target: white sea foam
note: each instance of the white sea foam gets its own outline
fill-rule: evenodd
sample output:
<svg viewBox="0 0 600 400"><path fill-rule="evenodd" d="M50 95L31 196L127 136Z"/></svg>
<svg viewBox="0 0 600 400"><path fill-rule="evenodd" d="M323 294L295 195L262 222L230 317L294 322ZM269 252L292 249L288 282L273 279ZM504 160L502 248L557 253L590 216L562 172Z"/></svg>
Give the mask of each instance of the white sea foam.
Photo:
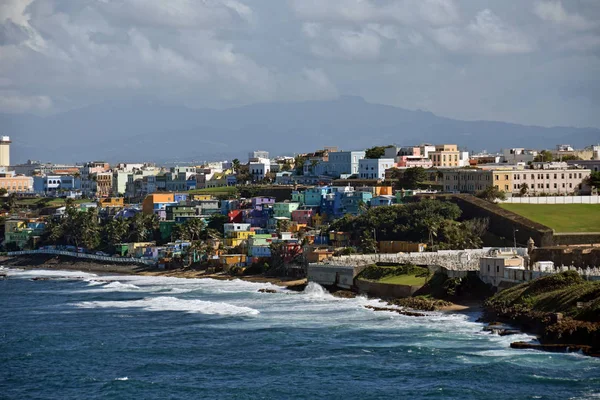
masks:
<svg viewBox="0 0 600 400"><path fill-rule="evenodd" d="M133 284L127 283L122 283L118 281L114 281L116 282L111 282L106 285L103 286L102 289L112 290L113 289L117 291L130 290L137 290L141 289L137 286Z"/></svg>
<svg viewBox="0 0 600 400"><path fill-rule="evenodd" d="M338 300L340 299L335 297L320 285L314 282L309 282L308 284L302 293L306 297L310 299L317 300Z"/></svg>
<svg viewBox="0 0 600 400"><path fill-rule="evenodd" d="M11 268L7 270L7 275L11 277L27 279L35 277L40 277L58 279L62 279L66 278L70 279L81 278L88 278L97 277L98 275L92 273L88 273L79 271L57 270L29 270L13 269Z"/></svg>
<svg viewBox="0 0 600 400"><path fill-rule="evenodd" d="M251 308L232 305L227 303L198 300L188 300L171 297L152 297L140 300L124 301L96 301L76 303L75 306L82 308L139 308L148 311L179 311L183 312L216 315L238 315L243 316L258 315L259 311Z"/></svg>
<svg viewBox="0 0 600 400"><path fill-rule="evenodd" d="M115 378L116 381L126 381L130 379L127 377L121 377L119 378Z"/></svg>

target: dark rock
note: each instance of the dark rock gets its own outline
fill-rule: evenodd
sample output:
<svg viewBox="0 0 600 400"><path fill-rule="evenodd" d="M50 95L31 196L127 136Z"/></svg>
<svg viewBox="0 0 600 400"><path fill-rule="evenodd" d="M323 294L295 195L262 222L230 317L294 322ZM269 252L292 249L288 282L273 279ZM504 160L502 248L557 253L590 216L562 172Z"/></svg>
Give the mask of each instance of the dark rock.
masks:
<svg viewBox="0 0 600 400"><path fill-rule="evenodd" d="M46 281L50 280L50 278L44 277L35 277L30 279L33 281Z"/></svg>
<svg viewBox="0 0 600 400"><path fill-rule="evenodd" d="M261 293L278 293L278 291L273 289L259 289L258 292Z"/></svg>
<svg viewBox="0 0 600 400"><path fill-rule="evenodd" d="M376 311L384 311L395 312L402 315L417 317L424 317L427 315L426 314L415 312L402 310L400 309L394 308L378 307L366 305L365 308L370 309Z"/></svg>
<svg viewBox="0 0 600 400"><path fill-rule="evenodd" d="M565 353L580 352L586 355L596 357L600 357L600 349L595 349L590 346L586 345L568 344L542 344L522 342L513 342L509 347L516 349L532 349L550 352Z"/></svg>

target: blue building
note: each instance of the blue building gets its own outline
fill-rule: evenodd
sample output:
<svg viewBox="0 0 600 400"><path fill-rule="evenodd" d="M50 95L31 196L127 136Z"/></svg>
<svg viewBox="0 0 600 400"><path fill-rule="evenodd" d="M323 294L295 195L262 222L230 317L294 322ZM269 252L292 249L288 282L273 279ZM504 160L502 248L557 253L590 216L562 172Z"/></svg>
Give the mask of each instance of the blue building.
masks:
<svg viewBox="0 0 600 400"><path fill-rule="evenodd" d="M323 198L325 195L331 192L331 189L328 187L315 187L313 188L308 188L304 193L304 205L309 206L320 206Z"/></svg>
<svg viewBox="0 0 600 400"><path fill-rule="evenodd" d="M63 192L81 190L81 179L71 175L47 175L43 176L33 176L33 189L35 193L47 195L57 195Z"/></svg>

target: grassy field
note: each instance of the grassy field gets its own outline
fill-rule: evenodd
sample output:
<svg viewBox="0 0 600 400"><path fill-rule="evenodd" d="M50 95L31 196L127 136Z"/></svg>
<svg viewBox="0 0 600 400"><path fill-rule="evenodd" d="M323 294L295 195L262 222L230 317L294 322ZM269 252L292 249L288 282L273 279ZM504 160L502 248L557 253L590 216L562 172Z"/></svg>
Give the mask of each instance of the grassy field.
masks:
<svg viewBox="0 0 600 400"><path fill-rule="evenodd" d="M193 190L189 191L190 194L200 194L223 195L235 195L238 191L236 187L231 186L227 187L206 188Z"/></svg>
<svg viewBox="0 0 600 400"><path fill-rule="evenodd" d="M600 232L600 204L568 204L562 205L512 204L504 203L501 207L549 227L560 233L571 232Z"/></svg>
<svg viewBox="0 0 600 400"><path fill-rule="evenodd" d="M380 283L395 284L400 285L421 286L425 284L427 278L423 276L407 275L397 275L393 276L387 276L383 278L378 281Z"/></svg>

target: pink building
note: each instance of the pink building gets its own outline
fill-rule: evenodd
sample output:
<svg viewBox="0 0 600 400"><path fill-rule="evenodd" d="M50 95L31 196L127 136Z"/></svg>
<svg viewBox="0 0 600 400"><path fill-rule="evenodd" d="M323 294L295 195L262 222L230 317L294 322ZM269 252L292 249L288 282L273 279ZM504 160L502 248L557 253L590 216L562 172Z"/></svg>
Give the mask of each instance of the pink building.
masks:
<svg viewBox="0 0 600 400"><path fill-rule="evenodd" d="M398 159L397 166L400 168L410 168L415 167L430 168L434 165L431 159L426 158L416 155L413 156L399 156Z"/></svg>
<svg viewBox="0 0 600 400"><path fill-rule="evenodd" d="M312 209L300 209L292 211L291 216L292 221L299 223L297 224L302 224L311 225L312 219L314 212Z"/></svg>

